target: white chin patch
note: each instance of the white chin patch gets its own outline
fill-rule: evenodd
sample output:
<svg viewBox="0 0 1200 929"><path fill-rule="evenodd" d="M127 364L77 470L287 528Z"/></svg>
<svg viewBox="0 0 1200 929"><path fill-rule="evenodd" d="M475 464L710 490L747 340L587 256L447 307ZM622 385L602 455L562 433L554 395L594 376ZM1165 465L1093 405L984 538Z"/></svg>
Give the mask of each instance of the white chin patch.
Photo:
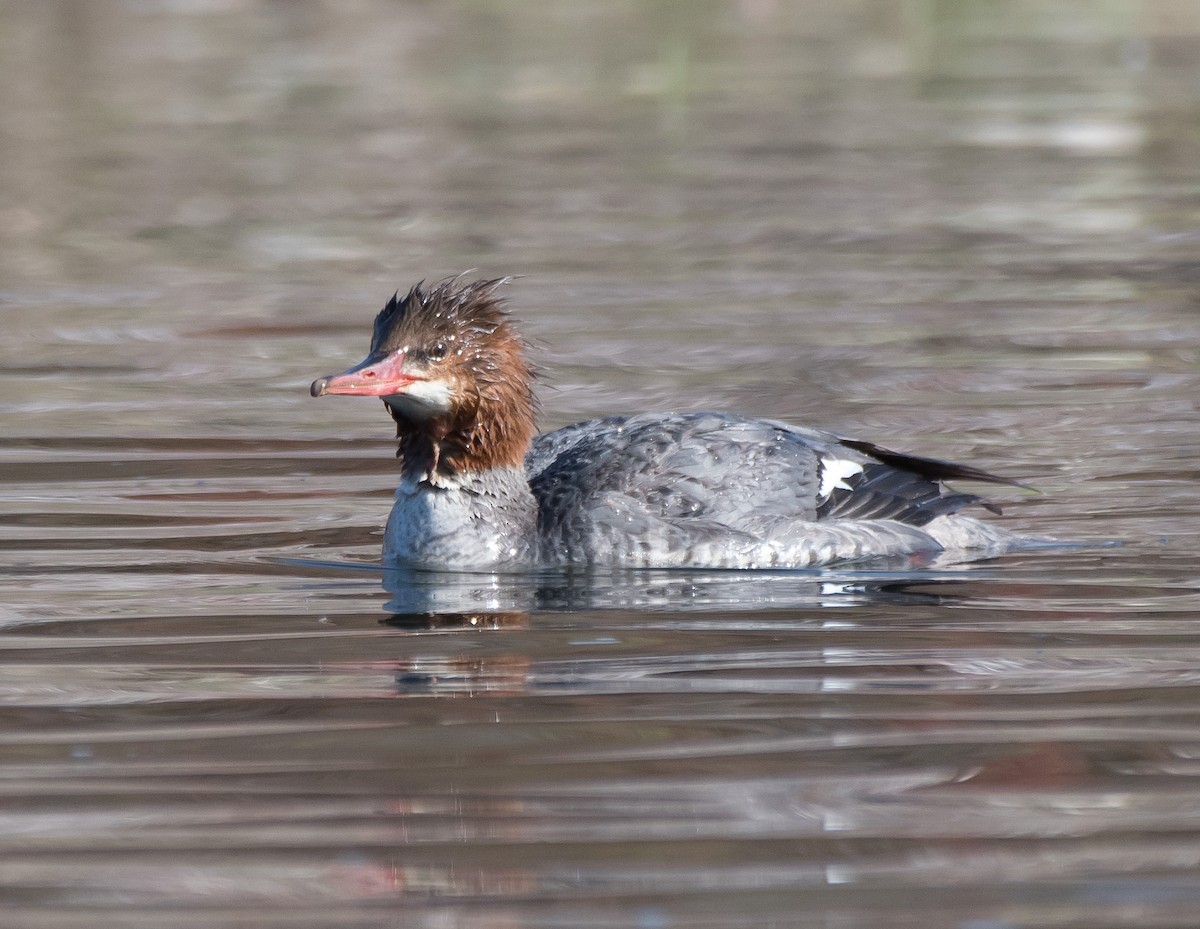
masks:
<svg viewBox="0 0 1200 929"><path fill-rule="evenodd" d="M419 380L411 383L402 394L389 395L384 398L389 405L411 419L427 419L449 412L451 405L451 394L449 386L444 380Z"/></svg>
<svg viewBox="0 0 1200 929"><path fill-rule="evenodd" d="M856 462L843 459L825 458L820 460L820 480L819 495L822 499L826 498L836 489L851 489L845 480L862 472L863 466Z"/></svg>

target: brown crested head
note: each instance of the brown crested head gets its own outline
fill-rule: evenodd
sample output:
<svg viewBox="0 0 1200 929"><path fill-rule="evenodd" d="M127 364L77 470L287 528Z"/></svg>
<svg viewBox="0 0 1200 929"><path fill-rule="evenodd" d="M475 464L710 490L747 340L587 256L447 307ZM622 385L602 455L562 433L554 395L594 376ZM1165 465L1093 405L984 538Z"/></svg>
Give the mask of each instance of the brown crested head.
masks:
<svg viewBox="0 0 1200 929"><path fill-rule="evenodd" d="M460 278L450 278L425 289L419 283L401 299L397 293L376 317L369 356L360 364L340 374L316 380L311 388L314 397L329 393L381 396L396 423L400 456L406 473L418 478L500 467L521 467L534 435L536 406L532 391L534 372L525 356L525 344L513 327L496 290L509 279L480 280L460 286Z"/></svg>

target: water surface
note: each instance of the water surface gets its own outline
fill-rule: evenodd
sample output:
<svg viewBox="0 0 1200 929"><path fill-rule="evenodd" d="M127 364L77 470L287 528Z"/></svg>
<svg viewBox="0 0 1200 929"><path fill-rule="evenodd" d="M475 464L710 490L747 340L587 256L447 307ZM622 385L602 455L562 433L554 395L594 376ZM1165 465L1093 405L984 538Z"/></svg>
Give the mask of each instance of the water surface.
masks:
<svg viewBox="0 0 1200 929"><path fill-rule="evenodd" d="M0 320L0 908L5 926L574 927L1186 927L1200 907L1200 583L1197 578L1200 351L1200 6L1187 2L1010 5L698 3L631 8L568 4L226 3L13 5L0 12ZM396 475L389 421L375 401L310 400L307 382L364 354L372 315L395 289L466 269L521 276L507 291L543 367L543 425L638 409L725 409L789 419L1027 479L1041 494L999 493L1012 529L1097 544L922 571L688 572L514 577L386 573L377 553Z"/></svg>

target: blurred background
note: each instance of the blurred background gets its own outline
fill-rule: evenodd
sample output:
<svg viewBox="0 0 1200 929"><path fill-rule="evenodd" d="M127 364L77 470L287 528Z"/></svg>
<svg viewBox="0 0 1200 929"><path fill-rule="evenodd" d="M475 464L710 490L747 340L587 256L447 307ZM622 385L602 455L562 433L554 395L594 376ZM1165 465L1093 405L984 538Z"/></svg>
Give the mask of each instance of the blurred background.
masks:
<svg viewBox="0 0 1200 929"><path fill-rule="evenodd" d="M474 0L0 0L0 921L6 927L497 927L1070 929L1194 927L1200 907L1200 633L1200 471L1200 3L1195 0ZM377 402L309 398L308 382L364 356L373 315L396 289L468 270L517 277L506 292L542 367L543 425L635 410L716 408L788 419L1030 480L1043 494L1001 493L1005 524L1020 531L1120 546L1036 552L946 571L656 572L620 577L393 576L379 566L380 532L396 481L392 426Z"/></svg>
<svg viewBox="0 0 1200 929"><path fill-rule="evenodd" d="M0 4L0 284L9 363L52 365L74 341L145 339L122 359L138 369L176 361L208 387L171 429L258 429L254 418L205 408L253 390L256 401L321 420L300 389L311 374L362 350L370 316L396 288L474 268L487 275L524 275L510 293L530 332L548 346L552 380L569 393L547 401L551 420L628 408L722 405L846 423L839 398L874 403L898 384L869 370L875 344L905 340L903 365L957 366L964 360L935 343L964 333L1037 343L1072 338L1071 331L1146 330L1195 305L1200 107L1197 68L1200 10L1191 0L1014 2L789 2L765 0L623 3L195 0ZM977 372L951 389L1012 388L1023 359L1005 358L1002 373ZM97 381L54 382L59 406L97 403ZM217 319L261 328L233 346L202 341ZM33 402L50 400L42 381L6 382L6 395ZM910 435L910 424L867 416L862 427ZM179 371L156 377L160 400L179 387ZM97 371L102 394L126 389ZM378 413L361 403L363 425ZM606 373L625 365L619 386Z"/></svg>

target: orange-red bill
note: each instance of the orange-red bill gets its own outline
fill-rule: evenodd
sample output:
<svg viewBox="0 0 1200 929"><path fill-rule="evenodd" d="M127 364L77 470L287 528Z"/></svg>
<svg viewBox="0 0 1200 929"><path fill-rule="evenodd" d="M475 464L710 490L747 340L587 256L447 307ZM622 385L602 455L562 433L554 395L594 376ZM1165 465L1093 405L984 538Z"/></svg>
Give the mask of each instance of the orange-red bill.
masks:
<svg viewBox="0 0 1200 929"><path fill-rule="evenodd" d="M404 371L405 354L402 350L384 355L371 355L359 364L341 373L319 378L312 383L310 393L314 398L329 394L369 396L387 396L403 392L404 388L418 379Z"/></svg>

